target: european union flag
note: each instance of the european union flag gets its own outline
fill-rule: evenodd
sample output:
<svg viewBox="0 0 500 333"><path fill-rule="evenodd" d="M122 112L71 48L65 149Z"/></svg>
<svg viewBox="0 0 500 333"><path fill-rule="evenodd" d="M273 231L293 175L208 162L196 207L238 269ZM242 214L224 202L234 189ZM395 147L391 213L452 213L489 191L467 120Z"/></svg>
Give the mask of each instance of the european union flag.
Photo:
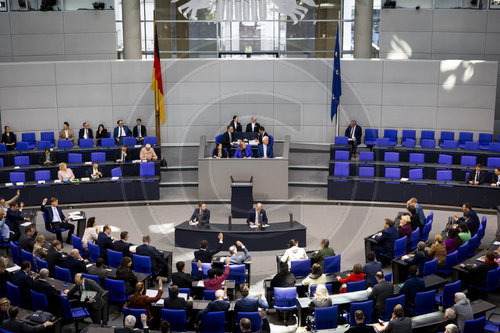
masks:
<svg viewBox="0 0 500 333"><path fill-rule="evenodd" d="M336 115L340 101L340 97L342 93L341 88L341 79L340 62L340 58L339 25L337 25L336 40L334 56L333 76L332 85L332 90L331 113L331 121L333 121L333 117Z"/></svg>

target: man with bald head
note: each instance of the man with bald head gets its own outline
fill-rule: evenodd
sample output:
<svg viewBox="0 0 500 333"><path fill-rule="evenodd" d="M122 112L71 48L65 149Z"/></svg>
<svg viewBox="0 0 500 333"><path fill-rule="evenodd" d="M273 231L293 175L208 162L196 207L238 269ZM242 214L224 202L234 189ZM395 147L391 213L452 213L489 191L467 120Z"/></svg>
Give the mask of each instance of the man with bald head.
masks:
<svg viewBox="0 0 500 333"><path fill-rule="evenodd" d="M227 296L225 291L220 289L215 292L215 295L216 299L207 304L206 308L199 312L196 318L195 322L195 326L198 326L204 316L209 312L228 311L230 307L230 303L227 299L226 301Z"/></svg>
<svg viewBox="0 0 500 333"><path fill-rule="evenodd" d="M246 132L254 132L258 133L259 127L260 129L260 125L261 124L257 123L257 119L254 115L253 117L252 115L251 122L247 124L246 128Z"/></svg>
<svg viewBox="0 0 500 333"><path fill-rule="evenodd" d="M255 207L249 211L247 218L247 223L250 227L254 226L258 226L267 227L268 225L268 219L266 213L266 211L262 208L262 204L261 203L257 203Z"/></svg>
<svg viewBox="0 0 500 333"><path fill-rule="evenodd" d="M102 297L104 292L104 290L94 281L90 279L84 278L81 273L77 273L74 278L75 286L71 290L67 289L63 292L65 293L61 296L66 296L70 299L76 299L81 302L81 306L86 307L90 315L93 322L97 324L101 324L101 310L104 304Z"/></svg>
<svg viewBox="0 0 500 333"><path fill-rule="evenodd" d="M86 265L88 262L88 260L84 260L81 256L78 249L72 249L70 253L70 255L68 255L64 261L64 268L66 268L70 270L72 278L78 273L87 273L87 270Z"/></svg>
<svg viewBox="0 0 500 333"><path fill-rule="evenodd" d="M49 281L48 282L49 273L48 269L42 268L39 273L38 279L34 280L32 289L35 291L46 295L48 302L49 308L49 312L50 312L56 315L62 315L61 302L60 297L60 293L55 287L51 285Z"/></svg>

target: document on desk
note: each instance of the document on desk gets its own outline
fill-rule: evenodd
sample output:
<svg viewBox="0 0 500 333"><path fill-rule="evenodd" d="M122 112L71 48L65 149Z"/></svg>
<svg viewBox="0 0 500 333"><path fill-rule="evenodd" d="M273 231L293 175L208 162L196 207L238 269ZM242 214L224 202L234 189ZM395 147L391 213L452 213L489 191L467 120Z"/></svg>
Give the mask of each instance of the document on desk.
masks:
<svg viewBox="0 0 500 333"><path fill-rule="evenodd" d="M250 228L254 229L258 228L258 226L254 224L255 225L250 225Z"/></svg>
<svg viewBox="0 0 500 333"><path fill-rule="evenodd" d="M137 247L138 246L130 246L129 249L130 252L135 252Z"/></svg>
<svg viewBox="0 0 500 333"><path fill-rule="evenodd" d="M6 268L6 271L10 273L16 272L16 271L20 270L20 266L16 265L14 265L14 266Z"/></svg>
<svg viewBox="0 0 500 333"><path fill-rule="evenodd" d="M25 222L21 224L20 225L20 226L25 227L26 227L32 224L32 222L31 222L27 221L29 222Z"/></svg>
<svg viewBox="0 0 500 333"><path fill-rule="evenodd" d="M158 306L163 306L164 304L164 299L159 299L155 304Z"/></svg>

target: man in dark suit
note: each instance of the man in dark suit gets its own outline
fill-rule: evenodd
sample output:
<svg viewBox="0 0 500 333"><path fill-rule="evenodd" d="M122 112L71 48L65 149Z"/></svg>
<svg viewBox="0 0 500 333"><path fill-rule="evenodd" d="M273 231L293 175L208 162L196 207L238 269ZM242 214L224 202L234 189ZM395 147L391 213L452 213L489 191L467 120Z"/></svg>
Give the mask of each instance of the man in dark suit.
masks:
<svg viewBox="0 0 500 333"><path fill-rule="evenodd" d="M47 198L44 198L41 207L41 211L45 213L47 222L51 224L52 228L56 233L56 237L62 244L62 234L61 229L64 228L68 229L68 234L67 239L65 243L72 244L72 235L74 231L75 226L68 222L70 218L65 217L60 207L58 207L58 197L51 197L50 206L46 206Z"/></svg>
<svg viewBox="0 0 500 333"><path fill-rule="evenodd" d="M49 312L57 316L60 316L57 314L62 314L60 295L60 292L47 281L49 275L49 271L44 268L40 270L38 279L34 281L32 289L37 292L45 294L47 298L49 307Z"/></svg>
<svg viewBox="0 0 500 333"><path fill-rule="evenodd" d="M252 331L252 325L251 320L247 318L241 318L239 324L239 326L241 333L270 333L271 331L269 322L266 316L266 311L262 309L259 313L262 319L262 323L261 330L256 331Z"/></svg>
<svg viewBox="0 0 500 333"><path fill-rule="evenodd" d="M251 122L247 124L246 128L246 132L254 132L258 133L260 126L260 125L261 124L257 123L257 119L254 115L251 119Z"/></svg>
<svg viewBox="0 0 500 333"><path fill-rule="evenodd" d="M118 126L114 128L113 136L116 144L121 145L123 144L123 137L131 137L132 133L128 127L129 126L124 125L122 120L118 120L117 123Z"/></svg>
<svg viewBox="0 0 500 333"><path fill-rule="evenodd" d="M136 255L149 256L151 260L153 274L153 278L156 278L157 274L165 267L167 267L167 263L163 255L163 253L156 249L156 247L150 245L151 240L149 235L143 235L143 244L136 248Z"/></svg>
<svg viewBox="0 0 500 333"><path fill-rule="evenodd" d="M183 297L179 297L179 288L177 285L173 285L170 289L170 297L164 300L164 308L174 310L181 310L186 309L184 310L192 309L193 306L192 297L189 298L189 300L185 300Z"/></svg>
<svg viewBox="0 0 500 333"><path fill-rule="evenodd" d="M486 181L487 176L486 171L482 170L482 166L481 164L477 164L474 172L470 172L466 180L467 183L473 185L479 185L485 183Z"/></svg>
<svg viewBox="0 0 500 333"><path fill-rule="evenodd" d="M54 322L47 321L43 324L33 325L29 324L25 321L19 320L19 309L17 306L13 306L8 309L8 314L10 319L4 320L1 325L1 328L9 332L24 333L41 332L45 332L46 328L52 326Z"/></svg>
<svg viewBox="0 0 500 333"><path fill-rule="evenodd" d="M19 245L18 247L22 250L24 250L30 253L32 253L34 248L35 241L33 237L35 233L34 225L30 225L25 228L24 233L20 238L19 241Z"/></svg>
<svg viewBox="0 0 500 333"><path fill-rule="evenodd" d="M210 223L210 210L207 209L206 204L205 202L199 202L199 207L195 209L189 221L190 226L191 225L198 225L198 224L206 226Z"/></svg>
<svg viewBox="0 0 500 333"><path fill-rule="evenodd" d="M201 261L197 261L198 273L196 277L191 274L185 273L185 261L178 261L176 264L177 272L172 274L172 284L177 286L180 288L192 288L192 282L201 280L203 274Z"/></svg>
<svg viewBox="0 0 500 333"><path fill-rule="evenodd" d="M114 240L110 235L111 231L111 227L107 224L103 226L103 231L98 234L97 242L96 243L99 247L101 256L106 259L107 257L107 249L114 250L114 243L113 245Z"/></svg>
<svg viewBox="0 0 500 333"><path fill-rule="evenodd" d="M234 115L233 118L232 122L230 122L229 126L233 126L235 132L242 132L242 128L241 123L238 122L238 118L239 119L237 115Z"/></svg>
<svg viewBox="0 0 500 333"><path fill-rule="evenodd" d="M31 264L27 261L23 261L20 266L20 270L15 273L13 277L13 284L19 287L20 292L21 296L21 303L23 307L28 309L31 308L32 304L30 289L32 289L33 285L33 278L29 274L31 268Z"/></svg>
<svg viewBox="0 0 500 333"><path fill-rule="evenodd" d="M273 158L273 149L272 145L269 144L269 137L265 136L267 137L263 137L262 143L258 145L258 157L261 158Z"/></svg>
<svg viewBox="0 0 500 333"><path fill-rule="evenodd" d="M374 333L376 332L373 326L369 326L365 324L365 318L364 314L362 310L356 310L354 314L356 324L355 326L351 326L346 332L347 333Z"/></svg>
<svg viewBox="0 0 500 333"><path fill-rule="evenodd" d="M374 308L375 312L373 317L376 318L379 316L383 316L385 311L385 305L386 299L394 296L394 291L393 284L385 280L384 272L380 271L375 274L375 278L378 282L372 289L368 297L369 299L373 299L375 303Z"/></svg>
<svg viewBox="0 0 500 333"><path fill-rule="evenodd" d="M346 128L345 132L345 136L348 137L349 143L352 147L351 150L354 158L355 156L356 158L357 147L360 143L361 145L362 130L361 126L357 125L356 121L355 120L351 120L350 125Z"/></svg>
<svg viewBox="0 0 500 333"><path fill-rule="evenodd" d="M221 251L223 243L223 234L219 232L218 236L219 242L216 250L208 250L208 241L204 240L203 239L200 243L200 249L195 251L194 252L194 257L195 261L201 261L201 263L211 263L212 261L212 257L217 253Z"/></svg>
<svg viewBox="0 0 500 333"><path fill-rule="evenodd" d="M92 162L92 166L90 166L87 170L87 176L92 179L95 180L96 180L103 177L100 167L99 169L99 164L97 161L93 161L95 162Z"/></svg>
<svg viewBox="0 0 500 333"><path fill-rule="evenodd" d="M268 219L266 213L266 211L262 208L262 204L261 203L257 203L255 207L250 210L247 217L247 223L250 227L255 225L264 227L268 226Z"/></svg>
<svg viewBox="0 0 500 333"><path fill-rule="evenodd" d="M86 307L91 317L92 321L96 324L100 324L101 318L101 310L104 304L104 302L102 298L104 291L96 282L90 279L84 278L81 273L77 273L74 278L75 286L70 290L68 289L64 290L64 296L66 296L70 299L80 299L82 292L87 291L91 291L96 293L94 297L89 297L83 303L82 301L82 306Z"/></svg>
<svg viewBox="0 0 500 333"><path fill-rule="evenodd" d="M479 218L477 214L473 209L471 203L467 202L465 202L462 206L463 217L459 217L455 215L453 217L455 223L460 224L461 222L465 222L468 226L472 236L474 236L479 228L480 224L480 222Z"/></svg>
<svg viewBox="0 0 500 333"><path fill-rule="evenodd" d="M117 251L122 252L124 257L131 257L130 249L131 243L128 243L128 231L122 231L120 234L120 240L114 242L113 246L115 251Z"/></svg>
<svg viewBox="0 0 500 333"><path fill-rule="evenodd" d="M24 218L22 214L22 210L25 204L22 201L20 204L15 200L11 205L9 209L7 209L6 219L5 224L9 227L11 234L11 240L16 241L21 237L20 232L19 225L26 221L30 221L30 218Z"/></svg>
<svg viewBox="0 0 500 333"><path fill-rule="evenodd" d="M80 254L78 249L72 249L70 253L66 258L63 265L65 269L66 268L70 270L72 278L73 279L76 274L79 273L87 273L87 270L86 265L88 262L88 260L86 261L82 258Z"/></svg>
<svg viewBox="0 0 500 333"><path fill-rule="evenodd" d="M263 143L263 138L267 136L268 138L269 136L264 127L262 126L260 126L258 132L259 134L257 139L254 140L258 141L260 145L261 144Z"/></svg>
<svg viewBox="0 0 500 333"><path fill-rule="evenodd" d="M115 327L114 329L114 333L137 333L142 331L134 328L137 320L135 316L131 315L127 315L124 319L124 327L122 328ZM145 333L149 333L149 328L147 325L147 315L145 314L141 314L141 321L143 328L142 332Z"/></svg>
<svg viewBox="0 0 500 333"><path fill-rule="evenodd" d="M54 153L50 151L50 148L46 147L44 153L41 154L39 158L39 164L43 166L45 165L49 165L53 164L57 162Z"/></svg>
<svg viewBox="0 0 500 333"><path fill-rule="evenodd" d="M48 251L45 259L49 268L49 273L51 277L55 277L55 266L63 267L64 263L64 260L65 256L62 251L62 246L61 242L57 240L53 240L51 243L51 247Z"/></svg>
<svg viewBox="0 0 500 333"><path fill-rule="evenodd" d="M500 187L500 167L496 167L493 176L492 174L491 184L489 184L493 187Z"/></svg>
<svg viewBox="0 0 500 333"><path fill-rule="evenodd" d="M412 323L411 318L404 317L404 312L403 305L399 304L394 307L392 317L385 330L385 332L390 333L412 333Z"/></svg>
<svg viewBox="0 0 500 333"><path fill-rule="evenodd" d="M139 117L136 121L136 126L133 127L133 134L131 135L137 139L137 143L141 145L144 141L144 137L148 136L147 135L147 130L145 126L143 124L142 126L142 121Z"/></svg>
<svg viewBox="0 0 500 333"><path fill-rule="evenodd" d="M266 309L269 307L267 301L262 293L261 293L259 297L253 297L249 296L249 289L248 284L241 284L240 291L243 298L237 301L234 308L235 312L257 312L259 308Z"/></svg>
<svg viewBox="0 0 500 333"><path fill-rule="evenodd" d="M93 139L93 134L92 130L87 122L84 122L83 125L83 129L82 127L79 131L79 140L84 139Z"/></svg>
<svg viewBox="0 0 500 333"><path fill-rule="evenodd" d="M398 231L394 227L394 221L390 219L386 218L384 221L384 228L382 232L377 234L373 236L377 244L373 246L373 251L377 254L377 259L383 263L387 261L387 258L392 258L394 253L394 243L399 237ZM380 255L383 254L383 256Z"/></svg>
<svg viewBox="0 0 500 333"><path fill-rule="evenodd" d="M222 141L222 147L226 149L230 157L232 157L231 149L231 145L237 141L234 138L234 128L231 124L227 126L227 130L224 134L223 132Z"/></svg>
<svg viewBox="0 0 500 333"><path fill-rule="evenodd" d="M419 274L418 267L415 265L411 265L408 270L410 277L403 285L400 290L400 294L406 294L406 300L410 305L414 305L416 293L425 291L425 283L423 279L418 276Z"/></svg>
<svg viewBox="0 0 500 333"><path fill-rule="evenodd" d="M200 323L202 319L208 312L227 311L228 311L230 306L230 302L226 300L225 299L225 292L222 290L216 290L215 295L216 299L208 303L207 307L198 313L198 314L195 321L196 322L195 326L199 326Z"/></svg>

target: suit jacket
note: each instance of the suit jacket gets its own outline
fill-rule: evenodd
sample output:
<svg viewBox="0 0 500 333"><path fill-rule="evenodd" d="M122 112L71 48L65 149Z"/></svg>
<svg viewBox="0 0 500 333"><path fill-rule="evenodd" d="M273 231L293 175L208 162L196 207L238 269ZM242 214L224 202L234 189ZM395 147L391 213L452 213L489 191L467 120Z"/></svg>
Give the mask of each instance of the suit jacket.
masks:
<svg viewBox="0 0 500 333"><path fill-rule="evenodd" d="M497 174L493 174L491 179L491 183L496 183L494 184L498 183L500 176L496 175Z"/></svg>
<svg viewBox="0 0 500 333"><path fill-rule="evenodd" d="M385 280L382 280L373 287L371 292L368 297L370 299L374 299L375 305L375 310L379 313L384 313L386 299L394 296L394 291L393 284Z"/></svg>
<svg viewBox="0 0 500 333"><path fill-rule="evenodd" d="M38 279L34 281L32 289L37 292L45 294L47 297L49 307L49 311L52 313L56 312L61 306L60 296L60 292L51 285L47 280Z"/></svg>
<svg viewBox="0 0 500 333"><path fill-rule="evenodd" d="M130 137L132 136L132 133L128 127L129 126L123 125L124 133L125 131L125 136ZM114 128L113 136L115 139L118 138L119 128L118 126Z"/></svg>
<svg viewBox="0 0 500 333"><path fill-rule="evenodd" d="M259 142L259 144L262 144L262 141L263 137L267 136L269 137L268 133L266 132L262 133L264 134L259 134L258 138Z"/></svg>
<svg viewBox="0 0 500 333"><path fill-rule="evenodd" d="M83 284L80 286L75 283L74 287L67 293L68 299L78 297L78 300L81 296L80 292L83 290L90 291L94 291L97 293L94 298L95 302L90 305L91 306L87 305L87 308L91 308L89 309L93 310L99 309L103 306L104 302L102 298L104 291L96 282L90 279L84 278Z"/></svg>
<svg viewBox="0 0 500 333"><path fill-rule="evenodd" d="M479 173L477 180L478 180L479 184L482 184L486 182L487 176L486 178L487 174L486 171L482 170ZM466 180L467 184L468 183L475 180L476 172L474 169L473 171L469 172L469 174Z"/></svg>
<svg viewBox="0 0 500 333"><path fill-rule="evenodd" d="M44 324L32 325L29 324L23 321L22 321L15 318L13 319L4 320L1 325L1 328L9 332L24 333L38 332L42 332L46 330Z"/></svg>
<svg viewBox="0 0 500 333"><path fill-rule="evenodd" d="M407 295L406 299L412 304L414 304L415 297L416 293L425 291L425 283L423 279L418 277L413 277L409 279L408 279L403 285L400 290L400 294L405 294Z"/></svg>
<svg viewBox="0 0 500 333"><path fill-rule="evenodd" d="M83 128L82 127L79 131L79 140L84 139L84 137L85 129ZM92 139L94 138L92 129L89 128L88 131L88 135L87 139Z"/></svg>
<svg viewBox="0 0 500 333"><path fill-rule="evenodd" d="M93 166L91 166L87 168L87 177L91 178L92 179L93 170ZM98 167L98 171L102 173L102 169ZM102 178L102 177L100 174L96 179Z"/></svg>
<svg viewBox="0 0 500 333"><path fill-rule="evenodd" d="M230 152L231 146L232 141L236 141L234 139L234 131L231 135L231 139L228 131L227 131L223 133L221 144L222 143L223 148L226 148L227 151Z"/></svg>
<svg viewBox="0 0 500 333"><path fill-rule="evenodd" d="M358 145L361 144L362 130L361 126L357 125L356 124L354 132L354 136L356 140L356 144ZM351 134L352 128L351 126L348 126L345 131L345 136L349 138L351 138Z"/></svg>
<svg viewBox="0 0 500 333"><path fill-rule="evenodd" d="M237 312L257 312L259 307L260 308L267 309L269 306L265 298L261 297L253 297L247 296L237 301L236 301L234 310Z"/></svg>
<svg viewBox="0 0 500 333"><path fill-rule="evenodd" d="M227 148L222 147L224 148L221 151L221 158L227 158L229 153L228 152ZM215 148L213 151L212 157L214 157L218 155L218 152Z"/></svg>
<svg viewBox="0 0 500 333"><path fill-rule="evenodd" d="M151 316L150 304L153 303L157 302L161 297L163 292L162 290L158 290L157 295L154 297L150 297L146 295L141 295L143 294L136 296L135 294L130 296L129 301L129 308L134 309L142 309L146 310L148 318L150 320Z"/></svg>
<svg viewBox="0 0 500 333"><path fill-rule="evenodd" d="M197 221L201 223L202 224L209 224L210 220L210 210L208 209L206 209L203 213L201 220L202 221L198 221L198 216L200 213L200 208L196 208L193 213L191 217L190 216L190 221Z"/></svg>
<svg viewBox="0 0 500 333"><path fill-rule="evenodd" d="M49 268L50 276L53 277L55 276L55 266L63 267L64 265L64 260L63 255L62 253L57 251L55 248L51 247L48 251L45 259Z"/></svg>
<svg viewBox="0 0 500 333"><path fill-rule="evenodd" d="M218 242L218 244L216 250L205 250L201 249L194 251L194 261L198 261L199 260L203 263L210 263L212 260L213 255L221 251L223 244L224 243Z"/></svg>
<svg viewBox="0 0 500 333"><path fill-rule="evenodd" d="M115 251L117 251L122 252L124 257L126 256L131 257L131 254L129 249L132 244L125 242L122 240L118 240L120 241L115 241L113 245Z"/></svg>
<svg viewBox="0 0 500 333"><path fill-rule="evenodd" d="M245 155L247 158L252 157L253 157L253 153L250 145L247 145L245 149ZM234 156L234 158L242 158L243 156L243 155L242 151L238 148L237 147Z"/></svg>
<svg viewBox="0 0 500 333"><path fill-rule="evenodd" d="M205 290L217 290L222 289L222 282L226 280L230 270L230 266L226 266L224 270L224 272L221 276L217 276L211 279L203 280L204 284Z"/></svg>
<svg viewBox="0 0 500 333"><path fill-rule="evenodd" d="M193 301L187 301L183 298L181 297L177 297L173 298L171 297L164 300L164 308L174 310L192 309L193 305Z"/></svg>
<svg viewBox="0 0 500 333"><path fill-rule="evenodd" d="M365 278L368 286L372 286L374 281L375 281L375 274L380 271L382 270L382 264L377 261L373 261L375 262L370 262L366 263L363 267L363 273L365 274Z"/></svg>
<svg viewBox="0 0 500 333"><path fill-rule="evenodd" d="M392 257L394 252L394 242L399 238L398 233L398 232L395 227L390 227L388 228L387 228L382 231L382 235L380 237L376 237L377 244L383 248L383 251L387 256Z"/></svg>
<svg viewBox="0 0 500 333"><path fill-rule="evenodd" d="M411 333L412 331L412 322L410 318L406 317L401 317L403 318L397 318L393 320L390 321L386 328L385 332L406 333Z"/></svg>
<svg viewBox="0 0 500 333"><path fill-rule="evenodd" d="M120 149L115 152L115 161L119 159L123 159L121 157L122 152L121 149ZM131 160L131 153L127 150L125 157L125 161L127 161Z"/></svg>
<svg viewBox="0 0 500 333"><path fill-rule="evenodd" d="M25 218L21 215L22 213L23 212L19 210L15 211L13 209L9 208L7 211L6 217L6 221L5 222L9 228L12 232L18 233L20 232L19 228L19 224L23 223Z"/></svg>
<svg viewBox="0 0 500 333"><path fill-rule="evenodd" d="M20 238L19 241L19 248L21 249L29 252L32 253L34 249L35 240L32 237L25 233L23 233Z"/></svg>
<svg viewBox="0 0 500 333"><path fill-rule="evenodd" d="M80 273L87 273L86 265L84 261L85 260L79 260L75 258L70 255L68 255L65 260L64 263L64 268L66 268L70 270L72 279L74 278L75 274Z"/></svg>
<svg viewBox="0 0 500 333"><path fill-rule="evenodd" d="M147 130L145 126L143 125L141 125L141 137L146 137L147 135ZM134 137L138 137L138 127L137 125L133 127L133 132L132 136Z"/></svg>
<svg viewBox="0 0 500 333"><path fill-rule="evenodd" d="M41 165L45 165L46 157L46 156L45 152L41 154L39 158L39 164ZM56 163L55 153L51 152L49 154L49 159L51 163Z"/></svg>
<svg viewBox="0 0 500 333"><path fill-rule="evenodd" d="M21 302L23 307L28 307L32 304L31 300L31 296L30 289L32 289L33 285L33 278L27 275L25 271L19 270L14 274L13 279L13 284L14 284L19 287L21 295Z"/></svg>
<svg viewBox="0 0 500 333"><path fill-rule="evenodd" d="M209 302L206 308L199 312L196 318L196 322L199 323L202 319L206 313L210 312L227 311L228 311L230 306L230 302L225 300L214 300L214 301Z"/></svg>
<svg viewBox="0 0 500 333"><path fill-rule="evenodd" d="M74 133L72 129L68 129L68 138L67 140L71 140L73 143L74 137ZM65 132L65 131L66 130L62 129L59 134L59 140L66 140Z"/></svg>
<svg viewBox="0 0 500 333"><path fill-rule="evenodd" d="M42 213L43 211L46 215L47 221L50 223L52 223L54 217L53 212L52 206L50 205L46 205L42 204L41 207ZM66 218L63 213L61 208L58 205L56 208L60 217L61 221L64 222L65 218Z"/></svg>
<svg viewBox="0 0 500 333"><path fill-rule="evenodd" d="M126 294L129 295L133 293L134 293L135 287L138 281L136 276L133 271L129 268L124 268L120 266L120 267L117 268L116 274L116 278L125 282Z"/></svg>
<svg viewBox="0 0 500 333"><path fill-rule="evenodd" d="M95 243L99 246L100 250L101 256L106 257L107 257L107 249L115 250L114 249L114 245L112 240L110 236L105 233L106 232L101 231L98 235L97 242Z"/></svg>
<svg viewBox="0 0 500 333"><path fill-rule="evenodd" d="M259 144L258 147L258 156L259 158L263 158L264 156L264 146L263 144ZM267 157L269 158L273 158L273 149L272 145L268 144L267 147Z"/></svg>
<svg viewBox="0 0 500 333"><path fill-rule="evenodd" d="M247 218L247 224L250 224L250 222L256 223L255 218L256 211L255 208L252 208L249 212ZM262 219L262 223L266 224L268 223L268 219L266 213L267 212L263 209L261 209Z"/></svg>
<svg viewBox="0 0 500 333"><path fill-rule="evenodd" d="M255 123L254 130L252 131L252 123L248 123L246 127L246 132L254 132L258 132L259 127L260 129L260 125L259 123Z"/></svg>
<svg viewBox="0 0 500 333"><path fill-rule="evenodd" d="M246 247L243 247L242 249L244 253L244 255L231 255L230 258L230 265L239 265L244 263L250 256L249 252Z"/></svg>
<svg viewBox="0 0 500 333"><path fill-rule="evenodd" d="M296 279L292 272L286 271L288 272L281 272L275 275L271 281L271 287L294 287L296 283Z"/></svg>
<svg viewBox="0 0 500 333"><path fill-rule="evenodd" d="M156 259L158 257L162 257L162 253L159 251L153 246L145 244L142 244L136 248L136 253L137 255L148 256L152 259L151 260L153 270L157 270L158 267Z"/></svg>
<svg viewBox="0 0 500 333"><path fill-rule="evenodd" d="M356 326L352 326L345 332L348 333L374 333L376 332L373 326L369 326L364 323L360 323L362 324L357 324Z"/></svg>
<svg viewBox="0 0 500 333"><path fill-rule="evenodd" d="M237 122L237 124L238 125L234 126L234 122L232 121L228 124L231 125L234 127L234 132L242 132L242 126L240 122Z"/></svg>
<svg viewBox="0 0 500 333"><path fill-rule="evenodd" d="M177 272L173 273L171 277L172 279L172 285L176 285L180 288L191 288L192 286L192 282L201 280L202 276L202 270L198 270L198 275L196 276L182 272Z"/></svg>

